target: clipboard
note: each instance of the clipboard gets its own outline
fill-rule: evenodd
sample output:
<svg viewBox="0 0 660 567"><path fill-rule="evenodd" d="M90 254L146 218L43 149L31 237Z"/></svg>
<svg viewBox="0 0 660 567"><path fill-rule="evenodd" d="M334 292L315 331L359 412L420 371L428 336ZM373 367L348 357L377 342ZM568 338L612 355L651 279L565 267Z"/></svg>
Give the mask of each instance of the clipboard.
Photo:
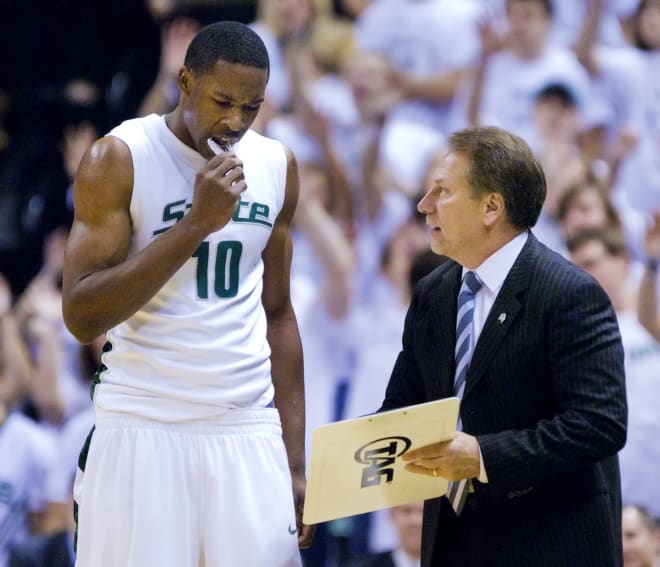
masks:
<svg viewBox="0 0 660 567"><path fill-rule="evenodd" d="M314 524L444 495L448 488L448 480L413 473L406 471L401 456L409 450L432 443L452 439L455 435L459 409L459 398L452 397L320 426L313 433L303 519L305 524Z"/></svg>

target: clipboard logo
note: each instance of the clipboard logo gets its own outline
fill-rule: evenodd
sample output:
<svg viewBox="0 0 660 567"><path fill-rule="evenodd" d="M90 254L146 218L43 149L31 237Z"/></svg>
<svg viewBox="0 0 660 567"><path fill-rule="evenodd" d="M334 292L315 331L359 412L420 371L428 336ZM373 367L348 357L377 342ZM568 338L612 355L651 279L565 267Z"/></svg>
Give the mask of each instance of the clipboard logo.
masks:
<svg viewBox="0 0 660 567"><path fill-rule="evenodd" d="M398 436L391 437L384 437L371 441L357 449L354 455L355 461L366 466L362 471L361 480L361 488L380 485L383 481L390 484L394 479L394 470L393 466L397 458L403 455L410 447L412 443L408 437Z"/></svg>
<svg viewBox="0 0 660 567"><path fill-rule="evenodd" d="M401 457L412 448L449 440L455 436L459 410L459 398L452 397L317 426L313 433L309 462L309 470L303 517L304 524L314 524L444 495L449 487L445 478L413 474L407 471Z"/></svg>

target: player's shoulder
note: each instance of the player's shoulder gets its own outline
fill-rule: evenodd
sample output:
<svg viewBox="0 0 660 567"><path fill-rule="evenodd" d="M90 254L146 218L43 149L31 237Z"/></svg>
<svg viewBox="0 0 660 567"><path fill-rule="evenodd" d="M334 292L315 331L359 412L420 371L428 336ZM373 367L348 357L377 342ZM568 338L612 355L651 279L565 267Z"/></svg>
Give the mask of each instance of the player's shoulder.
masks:
<svg viewBox="0 0 660 567"><path fill-rule="evenodd" d="M246 162L250 160L258 159L259 163L266 164L270 167L283 173L295 166L295 158L292 152L284 143L277 139L269 137L252 130L248 130L240 141L240 157Z"/></svg>
<svg viewBox="0 0 660 567"><path fill-rule="evenodd" d="M166 128L163 116L155 114L151 114L146 116L127 119L112 128L108 133L108 135L114 135L120 137L124 135L145 135L151 131L156 131L164 127Z"/></svg>
<svg viewBox="0 0 660 567"><path fill-rule="evenodd" d="M275 151L279 152L286 149L285 145L279 140L265 135L251 129L249 129L242 138L240 143L240 145L249 149L255 149Z"/></svg>

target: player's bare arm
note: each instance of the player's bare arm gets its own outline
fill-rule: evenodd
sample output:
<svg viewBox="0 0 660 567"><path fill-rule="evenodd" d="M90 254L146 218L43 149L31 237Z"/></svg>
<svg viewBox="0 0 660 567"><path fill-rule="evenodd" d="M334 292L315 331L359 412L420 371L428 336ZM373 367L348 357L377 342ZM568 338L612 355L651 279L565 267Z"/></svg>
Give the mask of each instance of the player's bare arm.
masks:
<svg viewBox="0 0 660 567"><path fill-rule="evenodd" d="M286 447L292 477L300 547L310 546L314 530L309 526L303 526L302 520L305 486L305 406L302 347L297 324L290 297L290 269L292 252L291 225L298 199L299 185L297 165L293 154L287 150L288 162L285 201L274 227L268 244L263 254L264 270L263 304L268 320L267 336L271 349L271 369L275 392L275 405L279 411L282 424L284 442Z"/></svg>
<svg viewBox="0 0 660 567"><path fill-rule="evenodd" d="M246 187L241 162L234 154L224 153L209 160L196 176L192 207L182 220L133 257L128 258L131 235L130 205L133 181L132 160L127 146L116 138L110 136L98 140L82 160L74 185L74 204L75 214L65 256L63 291L63 314L68 327L81 342L90 342L110 328L130 317L144 305L191 256L206 236L225 225L231 217L240 194Z"/></svg>

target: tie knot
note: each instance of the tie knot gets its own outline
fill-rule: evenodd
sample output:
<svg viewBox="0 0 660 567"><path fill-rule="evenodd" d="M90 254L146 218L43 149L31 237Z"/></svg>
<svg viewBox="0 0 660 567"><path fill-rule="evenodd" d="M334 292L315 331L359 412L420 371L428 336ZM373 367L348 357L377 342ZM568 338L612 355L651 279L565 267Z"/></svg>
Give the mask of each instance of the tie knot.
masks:
<svg viewBox="0 0 660 567"><path fill-rule="evenodd" d="M472 294L476 294L483 285L476 274L472 271L468 271L465 275L463 282L464 286L466 286Z"/></svg>

